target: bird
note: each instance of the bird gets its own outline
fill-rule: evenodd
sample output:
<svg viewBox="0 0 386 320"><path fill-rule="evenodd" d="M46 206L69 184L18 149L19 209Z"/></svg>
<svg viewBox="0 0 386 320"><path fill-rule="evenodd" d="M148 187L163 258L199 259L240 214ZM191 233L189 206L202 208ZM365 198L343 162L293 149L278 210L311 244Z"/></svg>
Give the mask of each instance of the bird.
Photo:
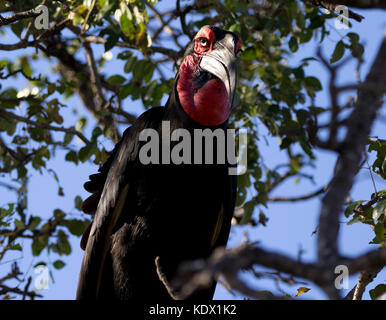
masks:
<svg viewBox="0 0 386 320"><path fill-rule="evenodd" d="M141 114L132 125L127 128L104 164L99 168L98 173L90 175L83 188L92 194L82 202L82 211L93 216L93 220L82 236L81 246L84 251L76 296L78 300L127 300L142 299L170 300L178 298L178 288L170 287L182 263L209 258L216 249L227 245L237 194L237 175L228 173L232 164L218 153L225 141L213 139L216 144L205 143L197 148L195 143L188 144L191 138L181 139L187 135L195 136L196 132L217 134L226 132L231 112L234 107L237 81L237 61L242 44L240 37L234 33L214 26L203 26L187 46L174 80L171 92L165 106L153 107ZM216 283L196 291L188 299L205 301L213 299ZM152 134L158 134L160 138L150 142ZM169 131L174 139L170 141L164 131ZM229 136L225 135L226 147ZM182 139L187 144L180 146ZM180 157L182 150L185 156Z"/></svg>

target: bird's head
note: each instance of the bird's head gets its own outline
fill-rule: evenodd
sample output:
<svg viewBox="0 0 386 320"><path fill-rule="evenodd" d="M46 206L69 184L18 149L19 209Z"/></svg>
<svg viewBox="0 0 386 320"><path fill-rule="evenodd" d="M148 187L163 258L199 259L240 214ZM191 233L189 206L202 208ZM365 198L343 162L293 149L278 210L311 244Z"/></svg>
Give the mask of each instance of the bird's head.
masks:
<svg viewBox="0 0 386 320"><path fill-rule="evenodd" d="M203 126L217 126L222 124L228 120L233 104L235 94L237 78L237 55L240 50L242 42L240 38L234 33L211 26L204 26L199 31L187 48L176 79L176 89L179 101L181 106L187 115L193 120Z"/></svg>

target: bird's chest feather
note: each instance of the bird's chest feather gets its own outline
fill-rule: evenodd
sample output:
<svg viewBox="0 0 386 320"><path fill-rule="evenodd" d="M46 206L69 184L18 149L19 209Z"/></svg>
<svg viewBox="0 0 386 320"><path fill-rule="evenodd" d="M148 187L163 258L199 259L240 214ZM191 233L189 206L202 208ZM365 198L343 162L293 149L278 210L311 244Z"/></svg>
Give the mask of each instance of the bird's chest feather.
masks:
<svg viewBox="0 0 386 320"><path fill-rule="evenodd" d="M194 248L209 247L210 240L221 211L221 207L229 196L227 186L228 178L226 168L217 166L183 165L140 166L136 170L136 185L131 186L130 203L136 204L128 208L126 223L137 225L137 229L144 230L133 235L133 242L149 235L149 245L153 248L157 247L165 249L173 247L177 249L181 246Z"/></svg>
<svg viewBox="0 0 386 320"><path fill-rule="evenodd" d="M137 287L136 281L140 281L139 288L143 288L143 283L153 280L160 284L156 274L154 262L156 257L160 257L163 273L171 280L181 262L209 257L213 249L213 238L216 232L216 225L224 219L224 199L229 196L226 190L226 171L218 168L165 166L161 168L145 167L137 168L136 174L138 178L136 185L131 185L128 202L132 205L126 207L120 227L113 235L111 252L113 264L115 286L123 297L131 296L131 289ZM137 274L149 274L148 278L139 280ZM160 285L154 288L164 293L165 289Z"/></svg>

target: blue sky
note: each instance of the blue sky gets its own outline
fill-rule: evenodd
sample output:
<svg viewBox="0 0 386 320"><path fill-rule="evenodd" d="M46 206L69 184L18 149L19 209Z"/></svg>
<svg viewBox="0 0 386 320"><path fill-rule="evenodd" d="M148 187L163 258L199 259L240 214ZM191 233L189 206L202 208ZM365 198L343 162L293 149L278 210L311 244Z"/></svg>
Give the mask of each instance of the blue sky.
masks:
<svg viewBox="0 0 386 320"><path fill-rule="evenodd" d="M305 251L302 257L305 261L312 261L316 256L316 236L312 234L316 227L320 208L320 197L297 204L289 203L270 203L268 209L263 210L269 219L267 227L237 227L232 229L228 247L237 246L242 240L243 231L247 232L251 241L257 241L265 248L284 253L296 257L300 248ZM76 216L81 216L75 209L73 198L78 195L85 199L87 193L82 186L90 174L95 173L98 167L91 163L75 165L64 161L64 152L58 151L54 160L48 161L48 167L54 169L58 175L65 194L64 198L57 195L58 186L53 177L48 174L33 173L29 182L28 205L30 213L49 218L55 208L60 208L66 212L71 212ZM323 45L323 52L329 57L338 41L348 32L357 32L365 46L364 63L360 73L362 81L369 69L379 46L386 26L386 12L379 10L355 10L366 18L360 23L354 22L351 30L336 30L330 22L332 32ZM83 253L79 246L79 239L72 236L71 241L73 251L70 256L60 257L67 265L60 271L53 270L54 282L49 285L49 289L41 291L45 299L73 299L75 295L77 280ZM273 195L280 196L302 195L317 189L329 181L335 161L335 155L329 152L317 151L316 169L310 170L315 176L316 185L305 180L295 184L293 180L281 185ZM339 247L343 255L355 256L375 247L368 244L373 237L373 231L367 226L356 224L347 227L343 216L339 241ZM262 124L258 124L260 135L267 137L268 146L263 138L259 141L259 148L267 164L272 168L277 164L286 161L285 153L279 151L278 140L270 137ZM361 170L350 196L355 200L368 199L373 190L368 170ZM72 98L65 102L69 107L63 113L65 121L64 125L72 125L79 115L88 116L78 99ZM22 259L18 260L23 270L27 270L34 276L31 266L46 258L55 261L58 257L54 255L32 258L29 248L30 243L26 241ZM301 47L299 51L291 56L288 63L295 66L303 58L316 56L316 42ZM340 84L355 83L355 63L349 63L340 72L338 79ZM311 62L306 74L317 76L325 86L328 74L318 62ZM103 71L107 74L121 73L122 64L115 59L117 50L113 50L114 58L104 66ZM268 280L256 280L246 277L256 288L276 290L275 284ZM382 136L385 131L385 111L384 109L371 134ZM127 98L124 105L125 109L138 115L144 110L139 102L130 102ZM324 294L313 285L305 285L312 289L303 295L304 298L325 299ZM219 285L214 298L219 299L241 298L238 296L234 297ZM14 200L14 195L2 189L0 195L0 206ZM323 91L317 95L317 105L328 105L328 95ZM386 282L386 274L384 270L368 288L373 288L377 283ZM386 189L386 183L375 176L375 182L378 190ZM40 62L34 66L37 70L44 70L54 64ZM15 86L20 89L25 85L12 79L5 86ZM94 46L95 54L99 57L104 51L103 46ZM282 285L287 292L294 295L298 286L288 287ZM0 264L0 275L9 270L9 264ZM85 131L87 135L94 124L93 119L89 119ZM0 60L14 54L0 51ZM355 284L356 276L350 278L349 285L350 290ZM13 42L14 38L9 35L8 39L0 39L1 42ZM168 2L160 2L160 8L169 7ZM21 257L19 252L5 260ZM106 142L105 147L111 150L111 144ZM73 109L77 109L78 115L73 115ZM6 182L7 178L1 177L0 181ZM367 292L363 298L369 299ZM174 71L170 70L168 74L172 75Z"/></svg>

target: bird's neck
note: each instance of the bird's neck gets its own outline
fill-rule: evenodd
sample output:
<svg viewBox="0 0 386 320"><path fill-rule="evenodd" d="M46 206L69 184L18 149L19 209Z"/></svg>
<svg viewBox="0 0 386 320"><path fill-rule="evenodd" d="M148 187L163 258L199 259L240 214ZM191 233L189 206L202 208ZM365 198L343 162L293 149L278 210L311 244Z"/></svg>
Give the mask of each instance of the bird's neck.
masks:
<svg viewBox="0 0 386 320"><path fill-rule="evenodd" d="M204 126L217 126L227 121L230 115L231 109L227 92L224 84L221 80L214 78L206 81L202 84L199 84L195 79L195 75L197 72L197 64L192 56L187 56L182 64L180 68L179 76L177 80L176 87L177 98L181 107L187 115L194 121Z"/></svg>

